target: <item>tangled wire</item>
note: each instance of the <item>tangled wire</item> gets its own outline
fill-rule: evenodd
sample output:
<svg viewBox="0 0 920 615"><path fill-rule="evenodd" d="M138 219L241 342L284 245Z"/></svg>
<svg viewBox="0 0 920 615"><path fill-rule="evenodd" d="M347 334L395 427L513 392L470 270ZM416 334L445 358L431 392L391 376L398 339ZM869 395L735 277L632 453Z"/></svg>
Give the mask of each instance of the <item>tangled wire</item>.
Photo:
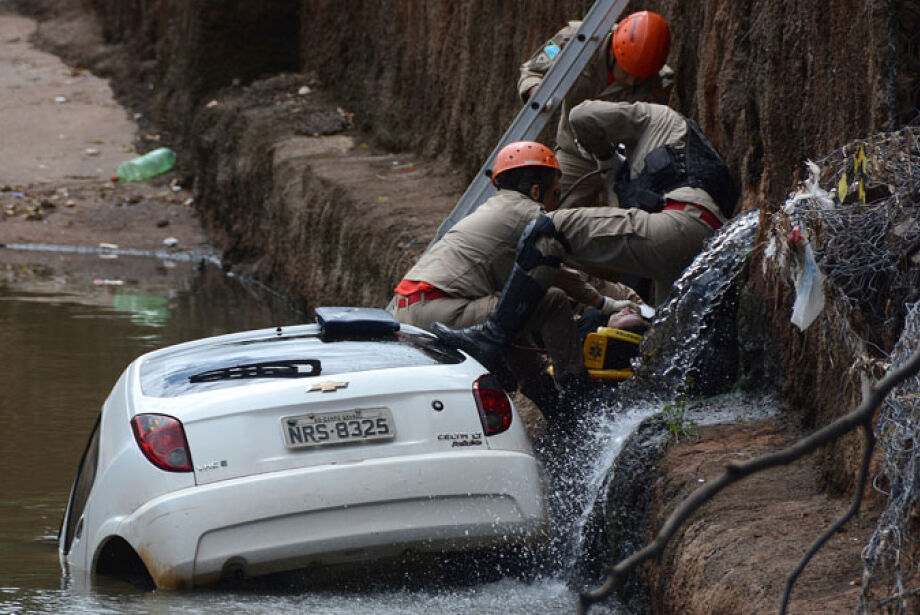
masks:
<svg viewBox="0 0 920 615"><path fill-rule="evenodd" d="M893 133L880 134L865 142L851 144L817 162L822 170L820 184L836 186L839 194L847 193L841 202L830 207L810 198L799 203L798 212L814 235L813 245L819 266L837 290L844 316L863 340L880 349L882 358L892 348L903 326L905 305L920 300L920 154L920 127L912 126ZM861 145L865 154L862 166L857 165Z"/></svg>
<svg viewBox="0 0 920 615"><path fill-rule="evenodd" d="M920 142L920 128L913 125L897 132L878 135L863 143L854 143L817 162L822 169L821 184L835 186L843 200L831 206L816 199L806 199L798 204L798 212L813 233L813 244L818 264L834 286L842 312L853 331L878 352L878 358L892 365L904 360L920 345ZM864 567L859 612L915 613L920 603L920 566L916 518L920 501L920 377L907 380L887 398L874 431L883 455L882 465L872 484L889 500L863 553Z"/></svg>
<svg viewBox="0 0 920 615"><path fill-rule="evenodd" d="M920 592L920 587L916 587L920 570L915 554L918 543L914 531L916 524L911 522L920 498L920 378L916 377L907 380L889 395L880 414L876 429L877 438L884 455L881 469L874 482L875 488L889 496L888 504L877 523L876 529L863 553L864 565L860 611L865 613L881 609L895 613L916 612L917 602L911 603L910 598ZM914 351L920 342L920 301L910 306L901 338L891 355L892 362L902 361ZM911 582L916 586L912 589L907 585Z"/></svg>

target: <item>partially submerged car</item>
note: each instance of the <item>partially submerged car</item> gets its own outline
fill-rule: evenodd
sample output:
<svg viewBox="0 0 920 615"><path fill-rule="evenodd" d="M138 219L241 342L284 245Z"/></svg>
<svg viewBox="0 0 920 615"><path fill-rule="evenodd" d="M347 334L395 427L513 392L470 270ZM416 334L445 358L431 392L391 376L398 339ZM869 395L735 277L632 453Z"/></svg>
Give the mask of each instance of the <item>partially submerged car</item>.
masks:
<svg viewBox="0 0 920 615"><path fill-rule="evenodd" d="M143 355L128 365L105 402L82 459L64 515L58 546L63 566L73 572L135 574L159 588L182 588L308 567L374 560L414 552L451 552L530 545L545 538L546 513L540 469L516 409L498 381L473 359L443 345L422 329L401 325L385 310L362 308L317 308L317 323L236 333L179 344Z"/></svg>

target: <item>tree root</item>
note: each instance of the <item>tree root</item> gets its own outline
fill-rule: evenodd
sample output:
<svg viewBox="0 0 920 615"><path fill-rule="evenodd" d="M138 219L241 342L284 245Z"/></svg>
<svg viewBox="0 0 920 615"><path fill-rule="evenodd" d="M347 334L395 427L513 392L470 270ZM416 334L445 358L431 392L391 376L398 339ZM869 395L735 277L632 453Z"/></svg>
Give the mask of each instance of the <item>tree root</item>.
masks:
<svg viewBox="0 0 920 615"><path fill-rule="evenodd" d="M672 513L665 522L653 541L640 550L610 568L602 586L581 593L578 613L586 614L591 605L604 599L620 587L626 575L644 561L660 555L669 541L691 515L722 490L745 477L760 471L791 463L861 426L867 438L854 501L850 509L812 544L794 571L789 575L779 612L784 615L794 583L812 557L836 531L858 512L869 470L869 463L875 444L872 422L876 410L893 388L920 371L920 350L917 350L903 363L891 371L870 390L859 407L788 447L742 463L727 465L723 475L690 494Z"/></svg>

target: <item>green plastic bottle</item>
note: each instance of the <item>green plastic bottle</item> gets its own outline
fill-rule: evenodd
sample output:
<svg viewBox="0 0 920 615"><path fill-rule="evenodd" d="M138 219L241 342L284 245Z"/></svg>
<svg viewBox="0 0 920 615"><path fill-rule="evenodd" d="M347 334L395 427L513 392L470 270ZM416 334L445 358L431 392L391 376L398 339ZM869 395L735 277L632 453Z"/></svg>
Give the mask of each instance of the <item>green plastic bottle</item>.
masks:
<svg viewBox="0 0 920 615"><path fill-rule="evenodd" d="M176 159L174 152L170 148L163 147L151 151L141 156L123 163L117 169L116 176L112 178L113 182L122 182L142 181L169 171L175 165Z"/></svg>

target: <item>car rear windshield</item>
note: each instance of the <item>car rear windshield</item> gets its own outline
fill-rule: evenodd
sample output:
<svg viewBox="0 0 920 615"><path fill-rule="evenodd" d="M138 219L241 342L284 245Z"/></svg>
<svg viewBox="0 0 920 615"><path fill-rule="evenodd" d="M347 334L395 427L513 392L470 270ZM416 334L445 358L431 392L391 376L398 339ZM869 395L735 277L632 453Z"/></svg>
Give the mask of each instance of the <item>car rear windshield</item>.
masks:
<svg viewBox="0 0 920 615"><path fill-rule="evenodd" d="M172 397L209 390L245 385L283 377L278 374L291 369L288 365L319 362L319 375L324 376L351 372L460 363L465 359L460 353L443 345L432 336L406 332L399 332L385 338L324 340L317 335L275 336L264 335L260 337L202 344L160 353L145 360L140 367L141 388L145 396ZM315 366L303 371L308 376L315 370Z"/></svg>

